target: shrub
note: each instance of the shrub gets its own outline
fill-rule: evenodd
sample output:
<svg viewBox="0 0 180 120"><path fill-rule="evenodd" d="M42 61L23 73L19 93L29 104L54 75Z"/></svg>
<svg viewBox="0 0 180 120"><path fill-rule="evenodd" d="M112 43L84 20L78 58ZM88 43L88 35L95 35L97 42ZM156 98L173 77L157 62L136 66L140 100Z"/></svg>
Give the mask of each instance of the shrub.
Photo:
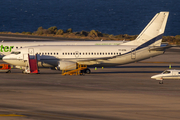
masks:
<svg viewBox="0 0 180 120"><path fill-rule="evenodd" d="M44 34L43 30L44 32L44 28L42 26L38 28L37 31L33 32L36 34L40 35Z"/></svg>
<svg viewBox="0 0 180 120"><path fill-rule="evenodd" d="M25 34L27 32L23 31L22 34Z"/></svg>
<svg viewBox="0 0 180 120"><path fill-rule="evenodd" d="M84 36L88 36L88 32L83 30L80 32L80 35Z"/></svg>
<svg viewBox="0 0 180 120"><path fill-rule="evenodd" d="M180 35L176 35L175 38L176 39L180 39Z"/></svg>
<svg viewBox="0 0 180 120"><path fill-rule="evenodd" d="M111 33L111 35L109 35L109 38L113 38L114 37Z"/></svg>
<svg viewBox="0 0 180 120"><path fill-rule="evenodd" d="M96 37L98 37L98 33L94 30L91 30L89 34L89 36Z"/></svg>
<svg viewBox="0 0 180 120"><path fill-rule="evenodd" d="M57 27L55 26L48 28L49 33L52 34L56 34L57 30Z"/></svg>
<svg viewBox="0 0 180 120"><path fill-rule="evenodd" d="M70 28L65 31L68 33L72 33L72 28Z"/></svg>
<svg viewBox="0 0 180 120"><path fill-rule="evenodd" d="M33 33L29 32L24 33L30 35Z"/></svg>
<svg viewBox="0 0 180 120"><path fill-rule="evenodd" d="M37 31L40 31L44 29L42 26L38 28Z"/></svg>
<svg viewBox="0 0 180 120"><path fill-rule="evenodd" d="M103 37L103 34L101 32L93 30L91 30L89 34L89 36L94 37Z"/></svg>
<svg viewBox="0 0 180 120"><path fill-rule="evenodd" d="M64 31L61 29L59 29L56 33L56 35L63 35Z"/></svg>

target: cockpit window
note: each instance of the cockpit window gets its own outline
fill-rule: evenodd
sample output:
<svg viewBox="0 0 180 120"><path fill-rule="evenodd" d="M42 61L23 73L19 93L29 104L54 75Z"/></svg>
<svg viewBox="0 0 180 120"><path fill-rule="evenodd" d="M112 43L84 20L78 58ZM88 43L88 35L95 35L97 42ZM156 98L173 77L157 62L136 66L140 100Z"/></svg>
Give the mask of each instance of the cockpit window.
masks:
<svg viewBox="0 0 180 120"><path fill-rule="evenodd" d="M171 71L164 71L163 74L167 74L171 73Z"/></svg>
<svg viewBox="0 0 180 120"><path fill-rule="evenodd" d="M11 54L13 54L17 55L21 53L22 52L11 52Z"/></svg>

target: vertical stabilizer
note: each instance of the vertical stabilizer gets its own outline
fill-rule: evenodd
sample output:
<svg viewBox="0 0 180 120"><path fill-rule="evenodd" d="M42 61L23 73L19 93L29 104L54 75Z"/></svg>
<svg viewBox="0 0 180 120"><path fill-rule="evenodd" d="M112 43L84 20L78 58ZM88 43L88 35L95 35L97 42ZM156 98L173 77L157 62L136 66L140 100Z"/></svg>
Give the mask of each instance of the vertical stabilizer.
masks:
<svg viewBox="0 0 180 120"><path fill-rule="evenodd" d="M157 13L154 17L148 24L135 40L134 40L130 42L125 43L122 45L140 45L145 44L149 46L160 46L161 44L163 34L165 30L166 25L169 13L170 12L159 12L161 13Z"/></svg>

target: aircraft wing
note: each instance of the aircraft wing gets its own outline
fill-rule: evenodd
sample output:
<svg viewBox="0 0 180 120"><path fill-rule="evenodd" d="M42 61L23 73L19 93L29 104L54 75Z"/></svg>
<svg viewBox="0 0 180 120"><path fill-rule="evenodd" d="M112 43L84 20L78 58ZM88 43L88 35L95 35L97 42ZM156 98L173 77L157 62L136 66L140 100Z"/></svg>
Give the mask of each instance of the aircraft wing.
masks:
<svg viewBox="0 0 180 120"><path fill-rule="evenodd" d="M97 58L85 59L81 59L77 60L77 63L82 64L92 65L95 64L99 64L104 61L107 60L109 60L115 58L119 56L122 56L120 55L116 55L114 56L101 58Z"/></svg>

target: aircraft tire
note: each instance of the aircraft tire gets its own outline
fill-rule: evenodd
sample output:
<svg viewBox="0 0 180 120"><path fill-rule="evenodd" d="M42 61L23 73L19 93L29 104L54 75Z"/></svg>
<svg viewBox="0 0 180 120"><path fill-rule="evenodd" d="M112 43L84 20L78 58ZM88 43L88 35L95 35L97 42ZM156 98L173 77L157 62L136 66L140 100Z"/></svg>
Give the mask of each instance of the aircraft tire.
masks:
<svg viewBox="0 0 180 120"><path fill-rule="evenodd" d="M163 84L163 83L162 79L159 83L159 84Z"/></svg>
<svg viewBox="0 0 180 120"><path fill-rule="evenodd" d="M87 74L90 74L91 72L92 71L88 68L83 71Z"/></svg>
<svg viewBox="0 0 180 120"><path fill-rule="evenodd" d="M11 73L11 70L9 70L5 73Z"/></svg>

